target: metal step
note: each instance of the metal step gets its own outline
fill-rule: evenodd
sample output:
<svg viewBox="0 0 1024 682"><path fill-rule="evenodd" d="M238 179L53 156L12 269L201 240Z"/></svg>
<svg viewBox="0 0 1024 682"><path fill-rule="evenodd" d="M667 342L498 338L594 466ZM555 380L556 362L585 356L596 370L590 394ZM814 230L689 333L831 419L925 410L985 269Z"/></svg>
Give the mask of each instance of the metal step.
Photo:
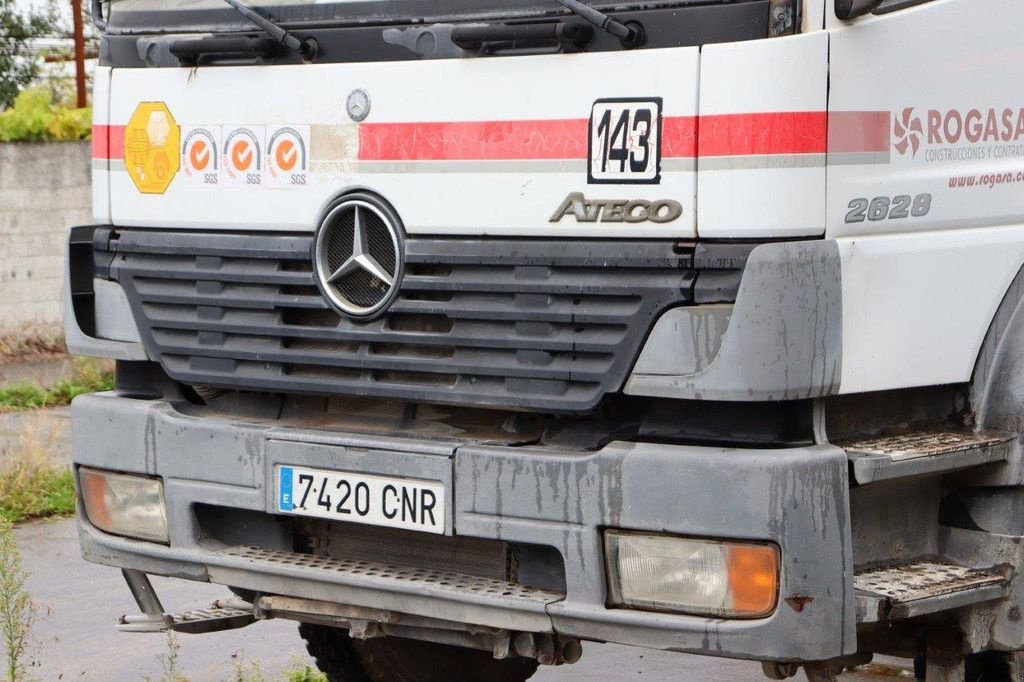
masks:
<svg viewBox="0 0 1024 682"><path fill-rule="evenodd" d="M122 616L116 629L123 632L158 632L170 630L190 634L201 634L245 627L255 622L254 607L250 604L237 599L215 601L211 606L178 613L167 613L160 615L143 614Z"/></svg>
<svg viewBox="0 0 1024 682"><path fill-rule="evenodd" d="M899 620L957 608L1004 597L1008 591L1008 574L1002 567L968 568L931 561L921 562L858 572L854 577L857 619L859 623Z"/></svg>
<svg viewBox="0 0 1024 682"><path fill-rule="evenodd" d="M454 571L434 568L412 567L377 561L336 558L252 547L228 547L218 551L216 564L208 567L212 582L256 589L260 587L250 579L254 573L262 577L277 576L304 585L316 580L330 586L332 598L346 604L465 622L527 632L545 632L551 630L551 621L546 609L547 605L565 599L564 592L527 586L498 579L468 575Z"/></svg>
<svg viewBox="0 0 1024 682"><path fill-rule="evenodd" d="M1006 460L1009 455L1013 435L1000 433L978 433L932 430L907 434L837 442L836 445L845 449L852 466L852 474L855 481L861 485L885 480L942 474L982 465Z"/></svg>

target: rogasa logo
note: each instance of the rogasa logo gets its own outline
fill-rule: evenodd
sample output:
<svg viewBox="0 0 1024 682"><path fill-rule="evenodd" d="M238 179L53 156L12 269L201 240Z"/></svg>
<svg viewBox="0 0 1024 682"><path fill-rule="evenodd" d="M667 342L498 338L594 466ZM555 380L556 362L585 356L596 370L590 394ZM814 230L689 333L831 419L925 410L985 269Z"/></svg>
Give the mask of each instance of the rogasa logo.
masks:
<svg viewBox="0 0 1024 682"><path fill-rule="evenodd" d="M915 115L915 107L908 107L895 116L893 131L894 136L893 143L900 155L910 154L912 158L916 156L922 144L952 146L1019 142L1024 140L1024 108L1006 108L929 110L922 116Z"/></svg>
<svg viewBox="0 0 1024 682"><path fill-rule="evenodd" d="M894 122L894 146L901 156L905 156L909 152L914 159L920 148L924 135L922 120L914 114L914 107L908 107L903 110L902 114L897 115Z"/></svg>

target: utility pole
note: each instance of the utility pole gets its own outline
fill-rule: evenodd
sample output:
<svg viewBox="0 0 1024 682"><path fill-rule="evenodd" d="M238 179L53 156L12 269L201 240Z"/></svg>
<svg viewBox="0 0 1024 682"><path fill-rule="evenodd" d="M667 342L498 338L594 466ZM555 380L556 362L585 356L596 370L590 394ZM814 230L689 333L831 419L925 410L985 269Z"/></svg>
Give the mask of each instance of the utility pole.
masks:
<svg viewBox="0 0 1024 682"><path fill-rule="evenodd" d="M73 15L73 23L76 81L76 97L77 107L81 108L87 106L87 99L85 69L85 50L81 0L71 0Z"/></svg>

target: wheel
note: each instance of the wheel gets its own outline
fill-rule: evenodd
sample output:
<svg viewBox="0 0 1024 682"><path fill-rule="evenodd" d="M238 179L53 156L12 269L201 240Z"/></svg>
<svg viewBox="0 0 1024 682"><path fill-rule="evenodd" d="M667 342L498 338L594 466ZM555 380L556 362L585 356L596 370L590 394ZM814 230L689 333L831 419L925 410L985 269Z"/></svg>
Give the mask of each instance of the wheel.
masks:
<svg viewBox="0 0 1024 682"><path fill-rule="evenodd" d="M365 640L352 639L344 629L303 623L299 628L300 634L306 642L307 650L330 682L449 682L456 680L467 682L521 682L531 677L539 666L535 660L523 658L495 659L489 652L395 637L378 637Z"/></svg>
<svg viewBox="0 0 1024 682"><path fill-rule="evenodd" d="M762 671L765 677L771 680L786 680L796 676L799 670L799 665L792 663L785 663L766 661L762 661Z"/></svg>
<svg viewBox="0 0 1024 682"><path fill-rule="evenodd" d="M965 664L965 682L1020 682L1024 679L1020 667L1020 654L1000 652L985 652L967 656Z"/></svg>
<svg viewBox="0 0 1024 682"><path fill-rule="evenodd" d="M1024 682L1024 677L1021 670L1020 658L1021 654L994 652L985 652L967 656L965 660L965 682ZM926 680L926 660L924 656L917 656L914 661L915 677L919 680Z"/></svg>

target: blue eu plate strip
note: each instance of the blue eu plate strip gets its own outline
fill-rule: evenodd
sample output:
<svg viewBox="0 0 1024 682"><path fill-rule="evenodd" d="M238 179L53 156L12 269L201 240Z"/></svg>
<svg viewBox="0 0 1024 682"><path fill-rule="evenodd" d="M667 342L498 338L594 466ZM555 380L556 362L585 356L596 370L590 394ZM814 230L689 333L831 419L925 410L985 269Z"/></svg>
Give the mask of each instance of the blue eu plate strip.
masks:
<svg viewBox="0 0 1024 682"><path fill-rule="evenodd" d="M294 503L292 498L293 482L293 468L282 466L279 470L279 510L289 512L294 509Z"/></svg>

